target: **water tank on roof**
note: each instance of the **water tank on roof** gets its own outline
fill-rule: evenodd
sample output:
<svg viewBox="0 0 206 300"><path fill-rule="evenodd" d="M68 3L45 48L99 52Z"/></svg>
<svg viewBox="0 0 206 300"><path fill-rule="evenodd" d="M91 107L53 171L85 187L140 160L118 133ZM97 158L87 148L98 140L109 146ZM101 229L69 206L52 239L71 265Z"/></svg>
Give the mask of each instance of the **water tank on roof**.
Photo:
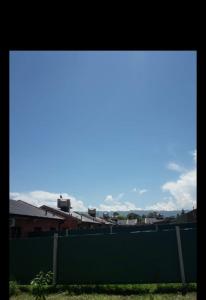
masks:
<svg viewBox="0 0 206 300"><path fill-rule="evenodd" d="M71 201L70 199L66 199L64 200L60 194L60 199L57 199L57 207L64 211L69 212L72 207L71 206Z"/></svg>
<svg viewBox="0 0 206 300"><path fill-rule="evenodd" d="M96 217L96 209L88 209L88 214L93 217Z"/></svg>

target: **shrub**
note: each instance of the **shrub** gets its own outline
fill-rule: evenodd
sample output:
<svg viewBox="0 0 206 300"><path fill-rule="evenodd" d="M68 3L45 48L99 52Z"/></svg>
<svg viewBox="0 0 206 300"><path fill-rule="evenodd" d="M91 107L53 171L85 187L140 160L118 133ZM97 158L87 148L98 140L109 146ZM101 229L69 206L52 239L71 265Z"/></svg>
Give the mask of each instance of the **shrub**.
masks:
<svg viewBox="0 0 206 300"><path fill-rule="evenodd" d="M9 296L16 295L19 293L19 289L16 281L9 281Z"/></svg>
<svg viewBox="0 0 206 300"><path fill-rule="evenodd" d="M47 273L45 273L41 271L40 273L36 275L36 276L31 282L32 289L31 290L32 294L34 295L36 300L46 300L46 296L48 288L48 286L51 282L53 277L53 273L50 271Z"/></svg>
<svg viewBox="0 0 206 300"><path fill-rule="evenodd" d="M157 287L155 291L157 293L172 293L179 292L183 294L186 294L188 292L192 292L196 291L196 284L194 283L180 284L176 284L170 283L172 284L157 284Z"/></svg>

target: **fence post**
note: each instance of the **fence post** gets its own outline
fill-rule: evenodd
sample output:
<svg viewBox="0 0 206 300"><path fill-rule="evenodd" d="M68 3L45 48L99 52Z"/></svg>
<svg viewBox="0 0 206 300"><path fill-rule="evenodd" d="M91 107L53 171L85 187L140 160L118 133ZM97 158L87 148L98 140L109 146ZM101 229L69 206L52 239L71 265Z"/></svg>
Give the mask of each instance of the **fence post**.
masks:
<svg viewBox="0 0 206 300"><path fill-rule="evenodd" d="M68 231L70 230L66 229L66 236L68 236Z"/></svg>
<svg viewBox="0 0 206 300"><path fill-rule="evenodd" d="M112 224L110 227L110 234L112 234Z"/></svg>
<svg viewBox="0 0 206 300"><path fill-rule="evenodd" d="M185 276L184 264L183 259L182 248L180 234L180 230L179 226L175 226L176 230L177 243L178 249L179 262L181 275L181 279L183 284L185 284L186 283Z"/></svg>
<svg viewBox="0 0 206 300"><path fill-rule="evenodd" d="M58 242L58 233L54 233L53 248L53 285L57 284L56 283L57 277L57 258Z"/></svg>
<svg viewBox="0 0 206 300"><path fill-rule="evenodd" d="M156 233L158 230L158 225L156 223L155 228Z"/></svg>

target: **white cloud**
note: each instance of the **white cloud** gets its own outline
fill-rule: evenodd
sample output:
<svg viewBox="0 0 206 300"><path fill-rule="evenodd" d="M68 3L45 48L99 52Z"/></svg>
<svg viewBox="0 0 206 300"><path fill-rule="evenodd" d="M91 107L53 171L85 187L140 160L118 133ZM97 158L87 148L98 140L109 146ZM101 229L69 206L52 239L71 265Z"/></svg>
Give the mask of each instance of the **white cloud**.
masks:
<svg viewBox="0 0 206 300"><path fill-rule="evenodd" d="M44 205L52 206L53 207L57 207L57 199L59 198L60 194L58 193L52 193L45 191L32 191L30 192L25 192L21 193L13 192L10 193L10 198L14 200L22 200L29 203L39 207L39 206ZM74 210L86 211L87 209L84 205L83 201L77 199L73 196L70 195L66 193L61 193L62 197L65 199L70 199L72 208Z"/></svg>
<svg viewBox="0 0 206 300"><path fill-rule="evenodd" d="M147 209L158 210L170 210L187 209L191 209L196 206L196 164L195 164L191 170L186 170L185 168L181 167L175 163L169 163L168 168L175 171L181 172L178 179L175 181L169 181L162 185L162 190L170 193L170 197L165 199L168 201L157 202L153 205L145 207ZM194 164L196 161L197 154L196 150L190 154L194 155L193 156Z"/></svg>
<svg viewBox="0 0 206 300"><path fill-rule="evenodd" d="M140 195L145 193L149 190L145 189L134 188L130 191L134 192L138 192L139 194Z"/></svg>
<svg viewBox="0 0 206 300"><path fill-rule="evenodd" d="M186 171L185 168L173 162L170 162L167 166L168 169L173 171L182 172Z"/></svg>
<svg viewBox="0 0 206 300"><path fill-rule="evenodd" d="M137 206L133 203L128 201L124 201L120 199L125 195L122 193L117 196L118 197L114 197L111 195L107 195L104 200L104 203L100 204L98 208L96 209L103 211L118 211L133 210L137 210L141 208L135 207Z"/></svg>
<svg viewBox="0 0 206 300"><path fill-rule="evenodd" d="M193 153L193 158L196 163L197 160L197 151L196 149Z"/></svg>
<svg viewBox="0 0 206 300"><path fill-rule="evenodd" d="M141 189L143 190L139 190L139 193L140 195L146 193L148 191L145 189Z"/></svg>
<svg viewBox="0 0 206 300"><path fill-rule="evenodd" d="M177 205L180 209L183 208L191 208L196 205L196 170L195 168L193 169L180 175L179 179L177 181L173 181L167 182L162 186L162 190L164 191L168 191L172 196Z"/></svg>
<svg viewBox="0 0 206 300"><path fill-rule="evenodd" d="M190 209L194 206L196 206L196 176L197 178L196 171L196 165L197 151L195 150L196 151L192 152L194 164L193 169L189 170L182 169L182 174L180 174L178 179L175 181L171 181L167 182L162 186L162 190L164 191L168 191L172 197L172 200L178 209ZM178 166L176 170L180 171L179 166ZM173 167L176 168L174 163Z"/></svg>
<svg viewBox="0 0 206 300"><path fill-rule="evenodd" d="M98 210L105 211L120 211L137 210L141 210L141 208L136 207L136 205L134 203L126 201L127 202L119 203L115 203L108 205L104 204L100 204Z"/></svg>
<svg viewBox="0 0 206 300"><path fill-rule="evenodd" d="M112 195L107 195L104 201L107 202L111 202L109 201L113 202L114 200Z"/></svg>
<svg viewBox="0 0 206 300"><path fill-rule="evenodd" d="M194 166L191 170L187 170L181 167L175 163L169 163L168 165L172 170L180 172L179 177L176 181L169 181L162 185L162 190L170 193L170 197L146 207L143 209L153 210L168 210L187 209L191 209L194 205L196 208L196 164L197 154L196 149L192 154L193 156ZM45 191L38 191L24 192L25 193L17 192L10 192L10 198L16 200L22 200L40 207L43 204L55 207L57 206L57 198L59 198L59 193L52 193ZM97 210L110 211L136 210L140 210L144 208L137 207L136 204L130 201L126 201L122 199L125 194L121 193L115 197L111 194L107 195L102 203L97 207ZM87 211L87 209L82 201L66 193L62 193L63 198L67 198L71 199L71 203L73 210L82 211ZM149 190L145 189L133 188L132 191L141 195L147 192Z"/></svg>
<svg viewBox="0 0 206 300"><path fill-rule="evenodd" d="M163 210L167 211L176 210L178 209L176 205L173 200L170 200L166 202L158 202L153 205L149 206L148 206L144 209L149 210L155 210L160 211L158 210Z"/></svg>

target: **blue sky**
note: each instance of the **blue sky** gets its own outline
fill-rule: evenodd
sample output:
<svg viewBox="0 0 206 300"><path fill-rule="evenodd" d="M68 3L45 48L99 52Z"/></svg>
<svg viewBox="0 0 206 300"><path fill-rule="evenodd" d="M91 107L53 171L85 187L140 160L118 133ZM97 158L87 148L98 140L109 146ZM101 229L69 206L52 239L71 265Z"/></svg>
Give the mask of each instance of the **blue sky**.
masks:
<svg viewBox="0 0 206 300"><path fill-rule="evenodd" d="M55 205L57 195L61 194L72 199L74 209L85 209L89 206L101 209L121 210L140 208L164 209L180 208L192 208L196 201L196 162L195 158L196 140L196 51L11 51L10 56L10 191L12 199L20 199L37 204L45 203Z"/></svg>

